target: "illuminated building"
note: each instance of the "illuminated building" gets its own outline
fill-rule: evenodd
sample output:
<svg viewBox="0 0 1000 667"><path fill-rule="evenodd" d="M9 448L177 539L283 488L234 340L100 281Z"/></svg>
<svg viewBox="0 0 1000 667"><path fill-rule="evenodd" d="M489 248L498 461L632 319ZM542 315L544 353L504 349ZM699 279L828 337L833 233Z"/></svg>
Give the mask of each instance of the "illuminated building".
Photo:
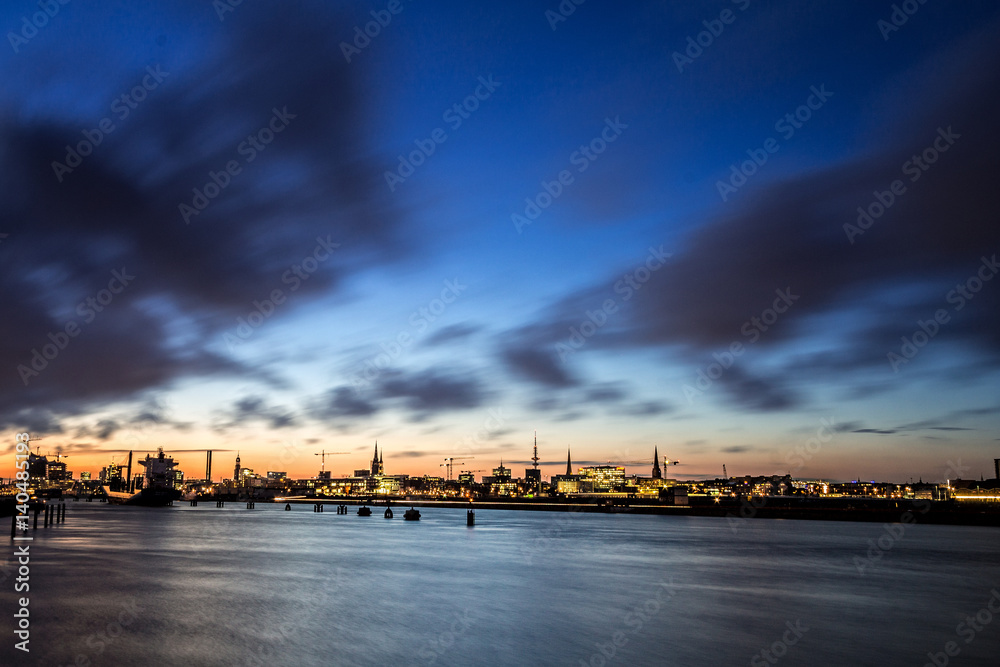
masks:
<svg viewBox="0 0 1000 667"><path fill-rule="evenodd" d="M48 480L54 482L65 481L70 479L65 463L61 461L47 462L46 476Z"/></svg>
<svg viewBox="0 0 1000 667"><path fill-rule="evenodd" d="M625 485L625 468L621 466L602 465L604 466L588 466L580 468L580 472L583 482L589 482L592 486L592 492L610 492L622 490Z"/></svg>
<svg viewBox="0 0 1000 667"><path fill-rule="evenodd" d="M500 466L493 469L493 475L488 477L483 477L483 484L488 486L490 495L504 495L508 496L517 494L518 488L517 483L512 480L510 469L503 466L501 460Z"/></svg>

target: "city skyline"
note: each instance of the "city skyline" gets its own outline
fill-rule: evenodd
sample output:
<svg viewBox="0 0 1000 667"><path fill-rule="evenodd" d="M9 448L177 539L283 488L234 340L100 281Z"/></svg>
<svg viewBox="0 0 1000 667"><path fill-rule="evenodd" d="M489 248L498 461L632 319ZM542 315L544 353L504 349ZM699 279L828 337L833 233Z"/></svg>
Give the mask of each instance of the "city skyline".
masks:
<svg viewBox="0 0 1000 667"><path fill-rule="evenodd" d="M625 11L587 2L566 14L530 3L480 6L354 3L263 6L181 2L158 8L114 8L135 30L112 30L103 11L65 4L40 27L16 4L0 10L11 50L0 64L9 92L0 120L7 147L0 158L5 184L0 211L0 435L9 454L16 433L31 432L41 452L62 453L70 470L95 472L128 452L168 450L187 474L203 469L204 450L242 456L250 468L314 477L320 451L351 452L326 458L326 470L360 469L377 439L393 472L435 475L445 458L468 455L480 463L530 466L533 430L539 430L542 475L558 474L568 446L579 461L645 460L653 451L682 463L663 474L682 479L792 471L816 479L944 480L951 469L989 476L1000 449L1000 234L995 196L997 33L1000 11L993 3L923 4L900 20L890 6L821 3L807 11L740 1L684 4L641 3ZM0 476L13 476L14 458L4 456Z"/></svg>

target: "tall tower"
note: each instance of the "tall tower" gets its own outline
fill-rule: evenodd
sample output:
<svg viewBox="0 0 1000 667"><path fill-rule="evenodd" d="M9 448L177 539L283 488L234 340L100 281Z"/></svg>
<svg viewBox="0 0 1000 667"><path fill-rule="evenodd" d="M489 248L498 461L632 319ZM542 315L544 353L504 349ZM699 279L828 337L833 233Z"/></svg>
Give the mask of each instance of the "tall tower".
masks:
<svg viewBox="0 0 1000 667"><path fill-rule="evenodd" d="M652 479L661 479L662 475L661 470L658 459L658 452L656 447L654 445L654 452L652 472Z"/></svg>
<svg viewBox="0 0 1000 667"><path fill-rule="evenodd" d="M380 475L384 475L383 454L379 455L378 470L378 474Z"/></svg>
<svg viewBox="0 0 1000 667"><path fill-rule="evenodd" d="M525 470L525 480L531 484L534 489L535 494L540 495L542 490L541 479L541 473L538 466L539 458L537 448L537 431L535 431L534 440L533 455L530 460L533 462L533 468Z"/></svg>
<svg viewBox="0 0 1000 667"><path fill-rule="evenodd" d="M240 479L241 461L239 451L236 458L234 473L234 477L233 478L234 482L239 483Z"/></svg>
<svg viewBox="0 0 1000 667"><path fill-rule="evenodd" d="M539 459L537 451L537 431L535 431L534 440L534 447L532 460L534 469L538 470L538 463Z"/></svg>
<svg viewBox="0 0 1000 667"><path fill-rule="evenodd" d="M568 475L572 475L572 468L570 450L568 447L567 452L567 469L566 474Z"/></svg>
<svg viewBox="0 0 1000 667"><path fill-rule="evenodd" d="M383 470L382 461L379 454L376 440L375 445L374 454L370 468L370 472L373 477L383 474Z"/></svg>

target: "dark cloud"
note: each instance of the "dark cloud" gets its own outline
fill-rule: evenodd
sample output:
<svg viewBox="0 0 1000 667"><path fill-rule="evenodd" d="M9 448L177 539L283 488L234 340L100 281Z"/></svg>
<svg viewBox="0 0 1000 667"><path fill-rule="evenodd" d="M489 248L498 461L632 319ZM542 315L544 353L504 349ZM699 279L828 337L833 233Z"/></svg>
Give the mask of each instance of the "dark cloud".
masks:
<svg viewBox="0 0 1000 667"><path fill-rule="evenodd" d="M528 343L521 346L512 346L502 350L502 359L513 373L522 378L541 385L552 388L566 388L578 385L579 381L571 375L567 368L560 362L554 348L550 345L540 349Z"/></svg>
<svg viewBox="0 0 1000 667"><path fill-rule="evenodd" d="M889 430L869 428L855 429L853 432L858 433L866 433L879 434L884 435L897 433L897 431L889 429Z"/></svg>
<svg viewBox="0 0 1000 667"><path fill-rule="evenodd" d="M617 403L623 400L627 396L627 392L620 387L609 384L593 387L586 391L584 399L586 402L597 403Z"/></svg>
<svg viewBox="0 0 1000 667"><path fill-rule="evenodd" d="M853 421L850 422L838 423L833 426L832 430L836 433L840 433L853 431L857 429L862 428L861 422Z"/></svg>
<svg viewBox="0 0 1000 667"><path fill-rule="evenodd" d="M1000 135L995 119L1000 106L1000 56L991 39L979 34L974 40L913 68L920 73L896 91L898 108L912 109L910 99L928 89L941 92L860 154L833 167L770 184L744 186L713 223L697 227L667 265L652 276L620 316L625 329L593 336L575 355L603 349L656 347L713 362L712 355L737 342L753 347L720 377L721 395L744 410L786 410L807 402L809 385L831 381L851 385L864 382L870 391L886 390L894 382L871 383L872 373L893 379L886 356L940 308L952 315L928 348L953 341L979 357L981 369L1000 369L1000 288L990 282L958 311L945 298L950 289L970 278L1000 252L1000 201L994 195ZM509 333L516 342L504 356L510 366L526 378L558 390L574 383L549 352L568 337L565 303L592 303L594 286L556 303L537 323ZM849 241L844 224L856 224L858 206L866 207L897 178L904 181L908 190L863 234ZM827 342L828 351L762 368L767 352L832 331L841 335ZM961 135L915 183L901 171L902 164L945 136ZM776 305L788 310L763 330L751 320Z"/></svg>
<svg viewBox="0 0 1000 667"><path fill-rule="evenodd" d="M371 416L380 410L378 406L360 395L354 390L348 387L342 386L330 390L320 399L313 404L311 412L312 416L320 420L337 420Z"/></svg>
<svg viewBox="0 0 1000 667"><path fill-rule="evenodd" d="M101 440L108 440L114 433L120 429L120 425L113 420L102 420L97 423L97 429L96 437Z"/></svg>
<svg viewBox="0 0 1000 667"><path fill-rule="evenodd" d="M427 338L423 345L430 347L434 347L463 340L475 334L481 330L480 326L468 324L455 324L443 328Z"/></svg>
<svg viewBox="0 0 1000 667"><path fill-rule="evenodd" d="M427 371L414 373L394 372L385 372L378 380L377 392L380 397L391 399L403 399L407 408L418 413L456 409L468 409L481 405L484 397L484 389L476 378L451 375L438 371Z"/></svg>
<svg viewBox="0 0 1000 667"><path fill-rule="evenodd" d="M652 416L671 413L676 410L673 406L661 401L646 401L624 406L624 413L633 416Z"/></svg>
<svg viewBox="0 0 1000 667"><path fill-rule="evenodd" d="M39 114L9 107L0 117L0 170L5 186L0 197L0 229L9 234L0 248L4 269L0 279L0 400L11 409L43 404L59 415L79 414L93 403L130 399L150 388L165 387L182 377L216 375L254 376L256 372L216 351L223 335L274 289L283 287L292 302L337 289L345 275L401 256L397 216L382 203L378 168L366 162L366 127L357 68L348 68L332 36L345 26L327 11L295 4L280 7L281 16L297 12L302 20L274 20L276 8L246 7L192 36L192 54L156 52L166 76L137 112L120 122L80 165L57 181L51 163L65 160L66 146L81 141L81 126L93 126L100 117L62 122L70 108ZM54 72L39 80L39 100L58 95L63 86L127 90L146 73L141 67L111 82L106 68L94 67L84 81ZM205 209L186 225L177 209L232 159L243 168ZM293 294L282 273L314 252L320 239L341 245ZM285 109L296 117L250 163L236 148ZM99 311L81 304L106 290L115 270L135 277ZM55 342L70 321L81 329L52 360L41 359L34 353ZM33 360L42 370L25 385L16 368ZM280 317L296 306L285 304L272 317ZM8 412L2 420L21 429Z"/></svg>
<svg viewBox="0 0 1000 667"><path fill-rule="evenodd" d="M720 449L719 451L722 453L742 453L746 452L753 451L754 447L749 446L736 445L738 446L728 446Z"/></svg>
<svg viewBox="0 0 1000 667"><path fill-rule="evenodd" d="M398 403L411 412L411 417L417 421L422 421L439 412L470 409L482 405L488 393L480 380L473 376L451 371L435 369L419 371L406 371L394 370L384 371L370 384L353 388L344 386L331 389L321 398L311 401L308 408L311 416L322 421L333 421L341 423L353 423L362 418L370 417Z"/></svg>
<svg viewBox="0 0 1000 667"><path fill-rule="evenodd" d="M718 381L721 387L733 403L748 410L769 411L785 410L797 406L800 402L800 396L788 386L787 382L780 378L755 375L739 366L733 366L725 372Z"/></svg>
<svg viewBox="0 0 1000 667"><path fill-rule="evenodd" d="M269 428L278 429L299 425L295 415L287 409L271 405L261 396L248 396L236 401L232 407L220 415L221 421L215 427L220 430L261 422L267 424Z"/></svg>

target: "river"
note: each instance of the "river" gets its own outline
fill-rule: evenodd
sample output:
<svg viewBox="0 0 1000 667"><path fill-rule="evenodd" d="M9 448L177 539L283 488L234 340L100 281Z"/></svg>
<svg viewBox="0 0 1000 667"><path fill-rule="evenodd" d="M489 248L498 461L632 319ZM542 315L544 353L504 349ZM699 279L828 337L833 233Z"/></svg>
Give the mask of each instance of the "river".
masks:
<svg viewBox="0 0 1000 667"><path fill-rule="evenodd" d="M152 666L355 665L832 665L925 665L931 654L957 665L997 665L1000 618L987 608L1000 609L1000 532L990 528L859 523L481 510L472 529L461 509L423 508L420 522L402 521L403 506L387 521L377 507L371 517L312 511L311 505L257 505L254 510L237 503L152 509L68 502L67 523L30 533L30 593L14 594L14 546L7 550L0 604L9 627L20 596L30 597L30 654L13 649L17 638L6 629L0 654L2 665Z"/></svg>

